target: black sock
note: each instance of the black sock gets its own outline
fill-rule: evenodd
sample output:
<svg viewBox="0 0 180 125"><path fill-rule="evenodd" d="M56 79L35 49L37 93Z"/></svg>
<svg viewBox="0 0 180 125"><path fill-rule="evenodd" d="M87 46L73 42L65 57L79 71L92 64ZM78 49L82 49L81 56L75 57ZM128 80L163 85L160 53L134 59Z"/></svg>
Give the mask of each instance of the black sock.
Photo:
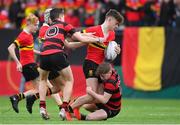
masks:
<svg viewBox="0 0 180 125"><path fill-rule="evenodd" d="M70 113L73 113L73 110L71 106L69 104L68 109Z"/></svg>
<svg viewBox="0 0 180 125"><path fill-rule="evenodd" d="M39 99L39 93L35 93L37 94L32 95L32 99L35 100Z"/></svg>
<svg viewBox="0 0 180 125"><path fill-rule="evenodd" d="M22 93L17 94L15 96L19 99L17 100L21 100L25 98L25 95Z"/></svg>
<svg viewBox="0 0 180 125"><path fill-rule="evenodd" d="M81 115L81 120L86 120L86 115L82 114Z"/></svg>
<svg viewBox="0 0 180 125"><path fill-rule="evenodd" d="M58 105L60 111L62 108L61 106L63 105Z"/></svg>

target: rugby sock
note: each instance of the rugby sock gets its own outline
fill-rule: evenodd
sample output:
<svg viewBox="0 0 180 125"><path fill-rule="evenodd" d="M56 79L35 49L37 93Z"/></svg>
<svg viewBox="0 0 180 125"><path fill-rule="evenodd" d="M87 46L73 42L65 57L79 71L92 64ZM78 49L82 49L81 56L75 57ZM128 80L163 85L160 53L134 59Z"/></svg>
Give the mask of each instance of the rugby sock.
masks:
<svg viewBox="0 0 180 125"><path fill-rule="evenodd" d="M46 102L44 101L40 101L40 105L39 105L41 109L41 107L45 109L46 109Z"/></svg>
<svg viewBox="0 0 180 125"><path fill-rule="evenodd" d="M39 99L39 93L37 93L33 95L32 98L35 100ZM52 92L50 88L49 87L46 94L46 96L48 96L52 94Z"/></svg>
<svg viewBox="0 0 180 125"><path fill-rule="evenodd" d="M73 113L73 110L71 106L69 104L68 108L70 113Z"/></svg>
<svg viewBox="0 0 180 125"><path fill-rule="evenodd" d="M35 100L39 99L39 93L37 93L31 96L31 100L35 101Z"/></svg>
<svg viewBox="0 0 180 125"><path fill-rule="evenodd" d="M25 95L22 93L18 93L20 94L17 94L14 96L18 98L18 100L21 100L25 98Z"/></svg>
<svg viewBox="0 0 180 125"><path fill-rule="evenodd" d="M58 105L60 111L62 108L61 106L63 105Z"/></svg>
<svg viewBox="0 0 180 125"><path fill-rule="evenodd" d="M61 105L61 108L64 108L67 112L68 110L68 104L70 103L66 102L62 102L64 103Z"/></svg>
<svg viewBox="0 0 180 125"><path fill-rule="evenodd" d="M86 115L82 114L81 115L81 120L86 120Z"/></svg>

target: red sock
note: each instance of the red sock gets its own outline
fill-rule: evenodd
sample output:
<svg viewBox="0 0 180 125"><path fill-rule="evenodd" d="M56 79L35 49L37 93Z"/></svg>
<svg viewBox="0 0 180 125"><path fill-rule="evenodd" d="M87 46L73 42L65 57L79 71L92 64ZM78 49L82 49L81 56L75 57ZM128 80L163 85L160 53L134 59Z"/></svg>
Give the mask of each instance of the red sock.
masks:
<svg viewBox="0 0 180 125"><path fill-rule="evenodd" d="M64 108L67 112L68 110L68 104L70 103L66 102L62 102L64 103L61 105L61 108Z"/></svg>
<svg viewBox="0 0 180 125"><path fill-rule="evenodd" d="M46 109L46 102L44 101L40 101L40 105L39 105L41 109L41 107L45 109Z"/></svg>

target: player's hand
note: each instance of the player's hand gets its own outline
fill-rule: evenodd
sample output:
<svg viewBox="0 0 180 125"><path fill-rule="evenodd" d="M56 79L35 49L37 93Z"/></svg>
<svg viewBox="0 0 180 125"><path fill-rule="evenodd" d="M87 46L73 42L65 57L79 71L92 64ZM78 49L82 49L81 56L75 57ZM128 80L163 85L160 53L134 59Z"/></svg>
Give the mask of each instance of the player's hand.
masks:
<svg viewBox="0 0 180 125"><path fill-rule="evenodd" d="M87 87L86 90L87 93L90 94L91 94L92 90L93 91L91 87Z"/></svg>
<svg viewBox="0 0 180 125"><path fill-rule="evenodd" d="M115 46L115 52L118 54L120 54L121 50L120 45L119 43L118 46Z"/></svg>
<svg viewBox="0 0 180 125"><path fill-rule="evenodd" d="M17 66L16 67L17 71L22 72L22 67L21 63L17 63Z"/></svg>
<svg viewBox="0 0 180 125"><path fill-rule="evenodd" d="M99 37L97 42L100 43L102 43L106 41L106 38Z"/></svg>
<svg viewBox="0 0 180 125"><path fill-rule="evenodd" d="M109 35L104 36L106 37L99 37L99 38L98 42L101 43L105 42L106 40L107 42L107 37L108 39Z"/></svg>

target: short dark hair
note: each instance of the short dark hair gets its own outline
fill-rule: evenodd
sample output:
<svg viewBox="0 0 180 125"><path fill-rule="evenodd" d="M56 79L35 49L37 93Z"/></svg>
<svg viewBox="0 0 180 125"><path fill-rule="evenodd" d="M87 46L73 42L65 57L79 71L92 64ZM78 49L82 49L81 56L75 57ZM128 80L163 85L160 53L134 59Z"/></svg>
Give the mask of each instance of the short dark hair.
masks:
<svg viewBox="0 0 180 125"><path fill-rule="evenodd" d="M106 14L106 18L109 17L114 17L120 24L123 23L124 19L124 18L118 11L114 9L110 9Z"/></svg>
<svg viewBox="0 0 180 125"><path fill-rule="evenodd" d="M108 73L111 69L111 64L107 62L105 62L101 64L97 67L96 71L96 75L99 76L99 75Z"/></svg>
<svg viewBox="0 0 180 125"><path fill-rule="evenodd" d="M59 18L60 13L61 14L64 14L64 9L60 8L53 8L50 12L50 18L53 22L54 21L58 18Z"/></svg>

